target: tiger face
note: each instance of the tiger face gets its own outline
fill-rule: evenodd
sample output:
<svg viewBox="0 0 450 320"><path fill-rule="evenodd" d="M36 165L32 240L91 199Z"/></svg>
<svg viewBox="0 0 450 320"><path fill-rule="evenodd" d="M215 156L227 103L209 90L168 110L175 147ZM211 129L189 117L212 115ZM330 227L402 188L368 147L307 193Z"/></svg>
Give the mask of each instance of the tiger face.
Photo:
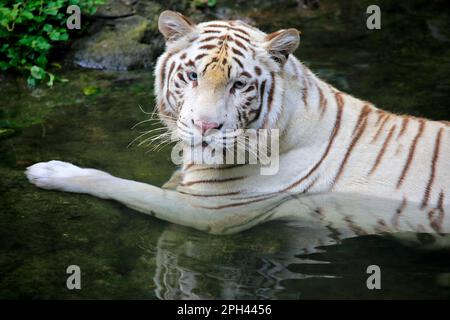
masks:
<svg viewBox="0 0 450 320"><path fill-rule="evenodd" d="M281 30L269 35L240 21L217 21L195 24L179 13L164 10L159 19L159 29L166 40L166 51L158 60L155 73L158 110L161 119L177 137L188 144L202 143L205 148L205 139L195 140L194 136L206 137L219 134L223 136L207 144L228 144L244 129L272 128L279 113L284 84L282 75L283 67L289 56L299 45L299 32L295 29Z"/></svg>

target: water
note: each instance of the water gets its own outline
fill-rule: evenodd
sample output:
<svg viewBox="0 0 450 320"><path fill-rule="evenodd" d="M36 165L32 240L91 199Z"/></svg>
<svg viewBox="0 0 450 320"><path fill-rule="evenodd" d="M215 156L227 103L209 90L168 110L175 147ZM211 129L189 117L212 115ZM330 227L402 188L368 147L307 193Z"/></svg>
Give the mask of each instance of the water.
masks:
<svg viewBox="0 0 450 320"><path fill-rule="evenodd" d="M40 88L30 92L20 80L7 79L0 83L1 108L0 115L2 127L11 128L16 132L0 141L0 298L7 298L252 298L295 299L318 298L450 298L450 251L429 252L406 246L378 236L368 236L348 239L337 245L319 247L312 253L304 252L305 242L314 232L290 222L272 222L233 236L213 236L157 220L114 203L86 196L39 190L28 183L23 174L24 169L35 162L58 159L104 170L120 177L161 185L168 179L175 168L170 161L170 148L155 154L144 147L127 147L129 142L150 126L143 125L131 130L132 126L146 117L138 106L147 112L153 109L152 77L149 71L123 73L70 69L59 73L71 81L57 84L53 89ZM374 103L384 109L449 121L450 82L449 11L442 1L410 1L401 5L393 1L380 1L382 12L382 30L370 31L365 29L365 8L370 1L322 1L319 10L296 11L294 2L286 9L265 0L257 10L250 0L245 7L229 4L230 8L253 18L266 32L285 27L296 27L302 31L302 43L296 55L322 77L337 87ZM65 269L72 264L80 265L82 272L82 290L67 291ZM366 286L366 267L373 264L380 265L382 272L382 290L369 291Z"/></svg>

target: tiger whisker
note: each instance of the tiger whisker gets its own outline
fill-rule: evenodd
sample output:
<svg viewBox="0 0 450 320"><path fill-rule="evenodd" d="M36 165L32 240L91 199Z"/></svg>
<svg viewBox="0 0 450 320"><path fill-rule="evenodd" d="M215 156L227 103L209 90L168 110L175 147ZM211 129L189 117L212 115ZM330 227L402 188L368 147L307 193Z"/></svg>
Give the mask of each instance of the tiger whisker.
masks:
<svg viewBox="0 0 450 320"><path fill-rule="evenodd" d="M158 152L160 150L166 145L171 144L169 143L173 141L169 138L164 138L166 139L162 139L162 141L152 148L145 153L147 153L151 151L155 151Z"/></svg>
<svg viewBox="0 0 450 320"><path fill-rule="evenodd" d="M155 114L153 118L154 118L157 119L155 118L161 119L159 118L174 120L174 121L179 120L176 117L164 115L162 114Z"/></svg>
<svg viewBox="0 0 450 320"><path fill-rule="evenodd" d="M143 120L137 123L131 127L132 130L136 128L138 126L144 123L149 122L159 122L162 120L158 119L154 119L150 118L150 119ZM171 122L169 121L167 120L167 122ZM172 123L174 123L173 121Z"/></svg>
<svg viewBox="0 0 450 320"><path fill-rule="evenodd" d="M150 130L144 132L137 137L132 140L127 146L128 149L133 143L146 135L151 133L155 131L164 130L166 130L166 128L162 127L158 128L157 128Z"/></svg>
<svg viewBox="0 0 450 320"><path fill-rule="evenodd" d="M237 140L238 147L239 146L244 147L244 151L248 152L255 156L258 161L258 158L259 160L258 155L253 149L247 148L247 144L241 141L242 140Z"/></svg>
<svg viewBox="0 0 450 320"><path fill-rule="evenodd" d="M146 139L139 144L139 146L147 142L149 142L149 144L147 144L147 148L149 146L154 142L161 139L168 139L170 135L170 132L167 132L160 134L156 136L150 137Z"/></svg>
<svg viewBox="0 0 450 320"><path fill-rule="evenodd" d="M145 109L144 111L142 107L139 103L138 106L140 109L142 113L149 115L153 114L155 111L150 112L146 112Z"/></svg>

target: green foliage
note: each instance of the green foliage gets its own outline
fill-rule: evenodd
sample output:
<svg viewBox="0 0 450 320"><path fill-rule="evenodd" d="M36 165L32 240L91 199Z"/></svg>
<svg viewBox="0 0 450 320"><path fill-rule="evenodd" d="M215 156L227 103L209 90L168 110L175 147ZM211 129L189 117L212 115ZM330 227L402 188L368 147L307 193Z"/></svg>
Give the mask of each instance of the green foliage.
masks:
<svg viewBox="0 0 450 320"><path fill-rule="evenodd" d="M217 1L215 0L192 0L192 2L193 6L199 8L208 7L212 7L216 6Z"/></svg>
<svg viewBox="0 0 450 320"><path fill-rule="evenodd" d="M103 4L105 0L25 0L21 1L13 0L0 0L0 70L5 71L18 71L26 75L28 85L35 86L38 82L45 81L48 86L52 86L55 79L54 75L46 70L50 53L57 43L66 42L69 38L69 31L66 27L66 21L69 16L66 12L68 5L78 5L83 13L91 15L95 12L98 5Z"/></svg>

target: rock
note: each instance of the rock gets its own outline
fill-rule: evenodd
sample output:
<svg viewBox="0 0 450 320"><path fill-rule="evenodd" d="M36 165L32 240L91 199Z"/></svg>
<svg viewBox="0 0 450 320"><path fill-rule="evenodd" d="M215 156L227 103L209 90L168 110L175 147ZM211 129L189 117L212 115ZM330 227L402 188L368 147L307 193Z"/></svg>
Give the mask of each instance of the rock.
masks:
<svg viewBox="0 0 450 320"><path fill-rule="evenodd" d="M146 18L150 20L154 20L156 22L159 15L164 9L165 11L165 7L163 7L158 3L151 1L138 1L134 4L134 8L137 14Z"/></svg>
<svg viewBox="0 0 450 320"><path fill-rule="evenodd" d="M239 20L251 25L256 25L255 21L251 18L246 16L244 16L233 10L229 8L225 7L218 7L213 10L211 15L214 19L221 20ZM200 16L198 21L202 22L202 21L206 20L205 18L201 17Z"/></svg>
<svg viewBox="0 0 450 320"><path fill-rule="evenodd" d="M135 14L135 11L133 7L131 2L123 0L107 0L105 4L99 7L93 16L95 18L117 18L130 16Z"/></svg>
<svg viewBox="0 0 450 320"><path fill-rule="evenodd" d="M137 14L147 19L149 26L140 42L150 44L155 51L155 57L162 53L164 46L164 41L161 35L158 30L158 20L160 13L165 9L157 3L150 1L138 1L135 5L135 7Z"/></svg>
<svg viewBox="0 0 450 320"><path fill-rule="evenodd" d="M142 68L149 68L156 55L161 44L143 43L142 41L150 28L150 24L148 20L140 16L133 16L125 18L117 19L112 23L101 26L99 31L88 37L81 39L73 45L75 51L74 55L74 62L81 67L97 69L116 70L121 71Z"/></svg>

